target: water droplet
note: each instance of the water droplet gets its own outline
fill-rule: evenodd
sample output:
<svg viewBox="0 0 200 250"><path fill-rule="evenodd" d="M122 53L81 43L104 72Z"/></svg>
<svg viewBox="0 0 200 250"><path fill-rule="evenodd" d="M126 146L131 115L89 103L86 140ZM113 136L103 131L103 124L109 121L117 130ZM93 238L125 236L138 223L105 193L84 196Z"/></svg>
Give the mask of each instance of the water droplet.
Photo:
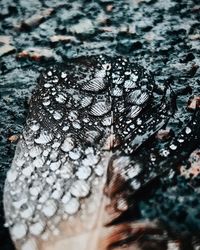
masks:
<svg viewBox="0 0 200 250"><path fill-rule="evenodd" d="M33 162L33 166L37 167L35 168L39 168L43 167L44 162L42 158L37 157Z"/></svg>
<svg viewBox="0 0 200 250"><path fill-rule="evenodd" d="M45 228L45 223L42 221L40 221L35 223L31 225L30 224L29 230L31 234L35 236L39 236L44 230Z"/></svg>
<svg viewBox="0 0 200 250"><path fill-rule="evenodd" d="M135 179L131 182L132 189L133 188L135 190L139 189L141 185L139 181Z"/></svg>
<svg viewBox="0 0 200 250"><path fill-rule="evenodd" d="M141 112L142 108L138 106L134 105L131 107L131 109L127 115L127 117L134 118Z"/></svg>
<svg viewBox="0 0 200 250"><path fill-rule="evenodd" d="M90 191L90 187L89 185L86 181L82 180L79 180L75 181L72 185L70 189L71 194L76 197L82 198L87 196L88 195Z"/></svg>
<svg viewBox="0 0 200 250"><path fill-rule="evenodd" d="M78 118L78 113L75 111L71 111L68 116L68 119L73 122L74 121Z"/></svg>
<svg viewBox="0 0 200 250"><path fill-rule="evenodd" d="M104 102L98 102L94 104L91 108L90 113L94 116L102 116L107 113L111 110L111 106L108 103Z"/></svg>
<svg viewBox="0 0 200 250"><path fill-rule="evenodd" d="M69 126L65 126L61 129L64 131L68 131L69 130Z"/></svg>
<svg viewBox="0 0 200 250"><path fill-rule="evenodd" d="M81 101L81 106L84 108L88 106L92 103L93 98L91 97L84 97Z"/></svg>
<svg viewBox="0 0 200 250"><path fill-rule="evenodd" d="M29 219L33 216L34 212L34 206L30 204L28 205L26 204L28 203L24 204L25 208L22 206L21 208L22 212L21 210L20 213L21 217L25 219Z"/></svg>
<svg viewBox="0 0 200 250"><path fill-rule="evenodd" d="M80 158L81 154L80 150L78 149L74 149L74 150L69 152L69 156L72 160L76 160Z"/></svg>
<svg viewBox="0 0 200 250"><path fill-rule="evenodd" d="M85 166L93 166L97 164L99 162L100 158L98 155L90 154L88 154L87 157L82 160L82 164Z"/></svg>
<svg viewBox="0 0 200 250"><path fill-rule="evenodd" d="M35 132L39 130L40 127L39 124L34 124L30 126L30 129Z"/></svg>
<svg viewBox="0 0 200 250"><path fill-rule="evenodd" d="M124 87L128 89L135 88L137 87L136 83L130 80L126 80L124 83Z"/></svg>
<svg viewBox="0 0 200 250"><path fill-rule="evenodd" d="M141 125L142 123L142 121L139 117L136 122L137 122L137 125Z"/></svg>
<svg viewBox="0 0 200 250"><path fill-rule="evenodd" d="M67 77L67 73L66 72L62 72L61 74L61 78L63 78L63 79Z"/></svg>
<svg viewBox="0 0 200 250"><path fill-rule="evenodd" d="M102 165L98 164L99 165L95 166L94 170L97 176L103 176L104 172L104 169Z"/></svg>
<svg viewBox="0 0 200 250"><path fill-rule="evenodd" d="M83 179L83 180L88 178L91 174L91 172L92 172L90 167L86 166L81 166L80 168L79 166L77 173L76 171L76 175L79 179Z"/></svg>
<svg viewBox="0 0 200 250"><path fill-rule="evenodd" d="M88 142L93 143L97 141L100 136L100 133L99 132L94 130L90 130L90 131L85 132L85 140Z"/></svg>
<svg viewBox="0 0 200 250"><path fill-rule="evenodd" d="M135 164L134 165L129 167L127 171L128 178L133 178L137 176L141 171L142 170L140 164L137 163Z"/></svg>
<svg viewBox="0 0 200 250"><path fill-rule="evenodd" d="M49 167L51 167L49 168L53 171L55 171L60 167L61 163L62 162L58 161L56 162L52 162Z"/></svg>
<svg viewBox="0 0 200 250"><path fill-rule="evenodd" d="M40 188L42 187L36 186L35 187L31 187L29 191L31 195L36 196L38 196L42 189Z"/></svg>
<svg viewBox="0 0 200 250"><path fill-rule="evenodd" d="M81 124L78 122L72 122L72 126L76 129L81 129Z"/></svg>
<svg viewBox="0 0 200 250"><path fill-rule="evenodd" d="M35 142L38 144L46 144L52 140L52 135L47 133L46 131L41 131L40 136L39 137L35 139Z"/></svg>
<svg viewBox="0 0 200 250"><path fill-rule="evenodd" d="M27 177L30 177L34 170L33 166L29 166L27 167L22 170L22 174Z"/></svg>
<svg viewBox="0 0 200 250"><path fill-rule="evenodd" d="M190 134L191 133L191 129L188 127L186 127L186 131L185 129L186 134Z"/></svg>
<svg viewBox="0 0 200 250"><path fill-rule="evenodd" d="M38 247L37 247L35 239L27 239L29 240L25 241L25 243L23 243L21 250L38 250Z"/></svg>
<svg viewBox="0 0 200 250"><path fill-rule="evenodd" d="M50 105L50 101L48 100L46 101L45 102L44 100L43 105L46 106Z"/></svg>
<svg viewBox="0 0 200 250"><path fill-rule="evenodd" d="M14 182L16 179L18 175L18 172L15 170L11 170L13 169L9 170L7 174L7 178L8 182Z"/></svg>
<svg viewBox="0 0 200 250"><path fill-rule="evenodd" d="M107 117L103 118L103 120L101 122L103 126L110 126L112 122L112 118L110 117Z"/></svg>
<svg viewBox="0 0 200 250"><path fill-rule="evenodd" d="M138 89L134 91L129 94L127 98L127 102L132 103L138 105L144 104L147 100L148 100L149 96L146 92L143 92L139 89Z"/></svg>
<svg viewBox="0 0 200 250"><path fill-rule="evenodd" d="M48 200L44 205L42 211L46 217L50 218L51 217L54 215L57 209L57 205L55 201L53 200Z"/></svg>
<svg viewBox="0 0 200 250"><path fill-rule="evenodd" d="M79 201L75 198L71 198L69 202L65 205L64 204L64 209L67 214L72 215L76 213L77 212L78 212L80 206Z"/></svg>
<svg viewBox="0 0 200 250"><path fill-rule="evenodd" d="M48 71L47 74L48 76L52 76L52 71Z"/></svg>
<svg viewBox="0 0 200 250"><path fill-rule="evenodd" d="M31 148L29 152L30 157L34 158L38 156L42 153L42 149L40 147L36 146L32 148Z"/></svg>
<svg viewBox="0 0 200 250"><path fill-rule="evenodd" d="M61 94L57 94L59 95L55 97L55 100L59 103L65 103L66 98L64 98L66 97Z"/></svg>
<svg viewBox="0 0 200 250"><path fill-rule="evenodd" d="M62 114L58 113L60 112L55 111L53 115L53 116L55 120L60 120L62 118Z"/></svg>
<svg viewBox="0 0 200 250"><path fill-rule="evenodd" d="M23 158L17 158L15 162L18 167L22 167L24 165L25 161L25 159Z"/></svg>
<svg viewBox="0 0 200 250"><path fill-rule="evenodd" d="M114 87L116 88L112 89L112 91L111 95L113 96L117 96L118 97L123 95L123 90L118 87Z"/></svg>
<svg viewBox="0 0 200 250"><path fill-rule="evenodd" d="M177 149L177 146L173 144L172 143L169 147L170 149L175 150Z"/></svg>
<svg viewBox="0 0 200 250"><path fill-rule="evenodd" d="M131 74L130 76L130 80L134 82L136 82L138 78L138 76L134 74Z"/></svg>
<svg viewBox="0 0 200 250"><path fill-rule="evenodd" d="M15 224L11 229L11 234L13 239L16 240L22 239L24 236L25 238L25 236L27 232L27 228L26 224L23 223L23 222L19 222Z"/></svg>
<svg viewBox="0 0 200 250"><path fill-rule="evenodd" d="M52 86L52 84L48 83L47 83L43 85L45 86L43 87L48 88Z"/></svg>
<svg viewBox="0 0 200 250"><path fill-rule="evenodd" d="M73 149L75 145L73 139L71 137L67 137L64 141L61 147L61 148L64 152L68 152L72 150Z"/></svg>
<svg viewBox="0 0 200 250"><path fill-rule="evenodd" d="M67 203L68 203L71 198L71 194L69 192L65 194L62 198L62 202L66 204Z"/></svg>
<svg viewBox="0 0 200 250"><path fill-rule="evenodd" d="M92 79L91 80L84 84L83 83L82 89L87 91L96 92L103 90L105 88L105 84L102 78L100 77Z"/></svg>

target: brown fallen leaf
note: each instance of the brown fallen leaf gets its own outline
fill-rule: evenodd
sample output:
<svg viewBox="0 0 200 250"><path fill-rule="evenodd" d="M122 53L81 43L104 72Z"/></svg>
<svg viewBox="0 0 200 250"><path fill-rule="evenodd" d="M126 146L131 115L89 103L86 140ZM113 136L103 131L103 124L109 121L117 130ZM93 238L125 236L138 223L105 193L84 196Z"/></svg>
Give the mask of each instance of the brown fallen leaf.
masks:
<svg viewBox="0 0 200 250"><path fill-rule="evenodd" d="M72 42L76 42L77 40L74 36L60 35L55 35L50 37L50 41L53 43L61 42L68 43Z"/></svg>
<svg viewBox="0 0 200 250"><path fill-rule="evenodd" d="M193 35L189 35L190 40L200 40L200 34L195 34Z"/></svg>
<svg viewBox="0 0 200 250"><path fill-rule="evenodd" d="M200 96L194 96L191 98L190 99L188 103L188 106L187 106L189 110L195 110L200 107Z"/></svg>
<svg viewBox="0 0 200 250"><path fill-rule="evenodd" d="M186 178L192 178L197 177L200 173L200 149L195 149L197 150L193 151L189 158L189 163L190 161L191 165L188 169L186 166L181 166L180 169L180 174Z"/></svg>
<svg viewBox="0 0 200 250"><path fill-rule="evenodd" d="M23 30L27 30L37 26L53 13L54 9L53 8L49 8L47 9L46 9L30 17L25 20L23 20L19 26L18 28L17 26L18 29Z"/></svg>
<svg viewBox="0 0 200 250"><path fill-rule="evenodd" d="M112 4L110 4L106 6L106 11L108 12L112 12L112 11L114 7Z"/></svg>
<svg viewBox="0 0 200 250"><path fill-rule="evenodd" d="M163 141L168 140L171 136L171 132L173 132L169 129L162 129L158 131L156 135L156 138Z"/></svg>
<svg viewBox="0 0 200 250"><path fill-rule="evenodd" d="M15 51L16 50L14 46L7 44L6 44L0 47L0 57L4 55L6 55Z"/></svg>
<svg viewBox="0 0 200 250"><path fill-rule="evenodd" d="M0 44L7 44L8 45L12 43L12 39L11 36L4 35L0 35Z"/></svg>
<svg viewBox="0 0 200 250"><path fill-rule="evenodd" d="M11 136L7 139L12 143L17 142L20 137L20 135L18 134L16 134Z"/></svg>
<svg viewBox="0 0 200 250"><path fill-rule="evenodd" d="M27 58L32 60L35 61L48 60L54 57L53 52L53 51L48 48L39 48L35 47L37 48L29 48L17 54L17 58Z"/></svg>

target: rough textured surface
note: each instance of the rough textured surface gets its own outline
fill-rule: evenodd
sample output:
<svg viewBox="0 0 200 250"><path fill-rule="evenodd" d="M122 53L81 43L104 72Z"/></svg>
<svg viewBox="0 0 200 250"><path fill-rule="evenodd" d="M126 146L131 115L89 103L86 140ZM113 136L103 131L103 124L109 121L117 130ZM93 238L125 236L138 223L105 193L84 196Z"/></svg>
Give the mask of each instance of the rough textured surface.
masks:
<svg viewBox="0 0 200 250"><path fill-rule="evenodd" d="M110 55L120 54L129 56L132 61L136 62L153 71L156 77L156 84L163 88L165 80L172 76L175 81L170 83L174 91L183 86L191 85L194 96L199 94L199 54L198 50L199 44L199 5L198 1L142 1L116 1L98 1L94 2L84 1L76 1L67 4L63 1L35 1L31 3L24 1L20 1L16 4L11 1L5 0L1 1L0 26L1 33L12 39L0 38L1 46L1 70L1 120L0 151L1 161L1 190L2 190L6 173L10 165L14 150L14 145L7 140L11 135L21 133L26 114L28 98L34 86L40 69L56 61L62 62L76 56L106 53ZM181 225L176 223L181 205L183 209L196 213L199 209L198 192L190 188L190 181L175 176L170 181L167 177L151 198L141 204L142 216L150 218L162 217L164 221L170 223L172 227ZM192 114L186 108L189 95L177 97L177 111L168 124L168 128L172 128L175 134L181 131L181 127L185 127ZM179 231L186 230L199 227L199 223L195 216L195 219L183 220ZM1 217L1 234L0 239L5 248L9 244L6 238L7 233L3 227L3 217ZM40 10L53 8L54 12L46 11L44 17L40 19ZM165 201L167 206L159 206L152 210L152 204L163 203L159 201ZM65 35L67 39L51 39L56 35ZM39 16L33 21L29 18L39 12ZM9 51L6 46L8 43L16 48ZM177 202L176 198L176 192L180 193L181 201ZM173 206L173 213L169 221L169 212ZM191 209L191 200L195 200L194 204ZM11 249L10 244L6 249ZM28 27L22 23L28 23ZM170 194L167 196L165 190ZM62 4L62 9L58 7Z"/></svg>

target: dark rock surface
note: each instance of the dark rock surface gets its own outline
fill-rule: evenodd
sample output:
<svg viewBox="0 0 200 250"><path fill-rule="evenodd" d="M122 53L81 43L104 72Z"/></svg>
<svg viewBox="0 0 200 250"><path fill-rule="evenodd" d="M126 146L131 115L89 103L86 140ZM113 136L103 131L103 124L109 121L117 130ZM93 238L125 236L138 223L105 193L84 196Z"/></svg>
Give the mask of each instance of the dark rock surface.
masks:
<svg viewBox="0 0 200 250"><path fill-rule="evenodd" d="M7 231L3 226L4 222L2 203L2 193L5 178L13 157L15 145L8 140L10 136L21 133L27 112L29 98L34 87L40 70L58 62L64 63L68 58L84 55L100 54L129 56L130 60L138 63L152 71L159 87L163 88L165 80L172 79L170 87L174 90L190 85L192 89L192 96L198 96L200 91L200 55L199 51L200 41L200 6L198 0L185 0L181 1L175 0L143 0L111 1L104 0L88 1L63 1L53 0L49 1L41 0L30 1L20 0L15 1L9 0L1 0L0 5L0 125L0 170L1 174L0 191L1 212L0 217L0 249L13 249ZM200 204L199 200L198 176L194 186L183 177L175 177L170 179L166 178L157 190L148 200L141 202L141 216L153 219L159 218L169 227L178 232L183 231L187 234L200 230L199 212ZM191 115L187 108L187 104L190 94L178 97L177 104L177 111L174 118L170 120L167 130L172 129L176 135L186 123Z"/></svg>

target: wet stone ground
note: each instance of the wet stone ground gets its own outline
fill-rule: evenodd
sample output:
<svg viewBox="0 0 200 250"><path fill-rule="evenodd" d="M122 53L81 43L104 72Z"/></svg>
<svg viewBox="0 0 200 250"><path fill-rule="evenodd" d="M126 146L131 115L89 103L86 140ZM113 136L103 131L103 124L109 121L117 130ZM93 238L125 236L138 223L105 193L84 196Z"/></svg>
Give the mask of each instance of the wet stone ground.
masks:
<svg viewBox="0 0 200 250"><path fill-rule="evenodd" d="M41 0L30 1L20 0L15 1L9 0L1 0L0 5L0 126L0 230L0 249L13 249L8 233L4 226L4 220L2 200L4 181L13 157L16 143L14 142L22 131L28 108L28 102L40 71L48 66L58 63L64 63L67 59L83 55L106 54L111 56L118 55L128 56L130 60L138 63L153 72L157 85L163 89L165 80L170 79L172 89L176 90L181 87L190 86L193 92L177 98L177 111L166 127L178 133L192 115L187 109L187 102L190 96L198 96L200 91L200 50L200 5L199 0L140 0L114 1L110 0L82 1L62 1L53 0L49 1ZM198 175L193 180L193 185L184 177L165 178L152 196L140 203L141 217L154 219L159 218L165 223L167 227L177 232L183 231L187 234L200 231L200 221L199 210L200 206L199 179ZM185 211L189 211L186 220L179 220Z"/></svg>

